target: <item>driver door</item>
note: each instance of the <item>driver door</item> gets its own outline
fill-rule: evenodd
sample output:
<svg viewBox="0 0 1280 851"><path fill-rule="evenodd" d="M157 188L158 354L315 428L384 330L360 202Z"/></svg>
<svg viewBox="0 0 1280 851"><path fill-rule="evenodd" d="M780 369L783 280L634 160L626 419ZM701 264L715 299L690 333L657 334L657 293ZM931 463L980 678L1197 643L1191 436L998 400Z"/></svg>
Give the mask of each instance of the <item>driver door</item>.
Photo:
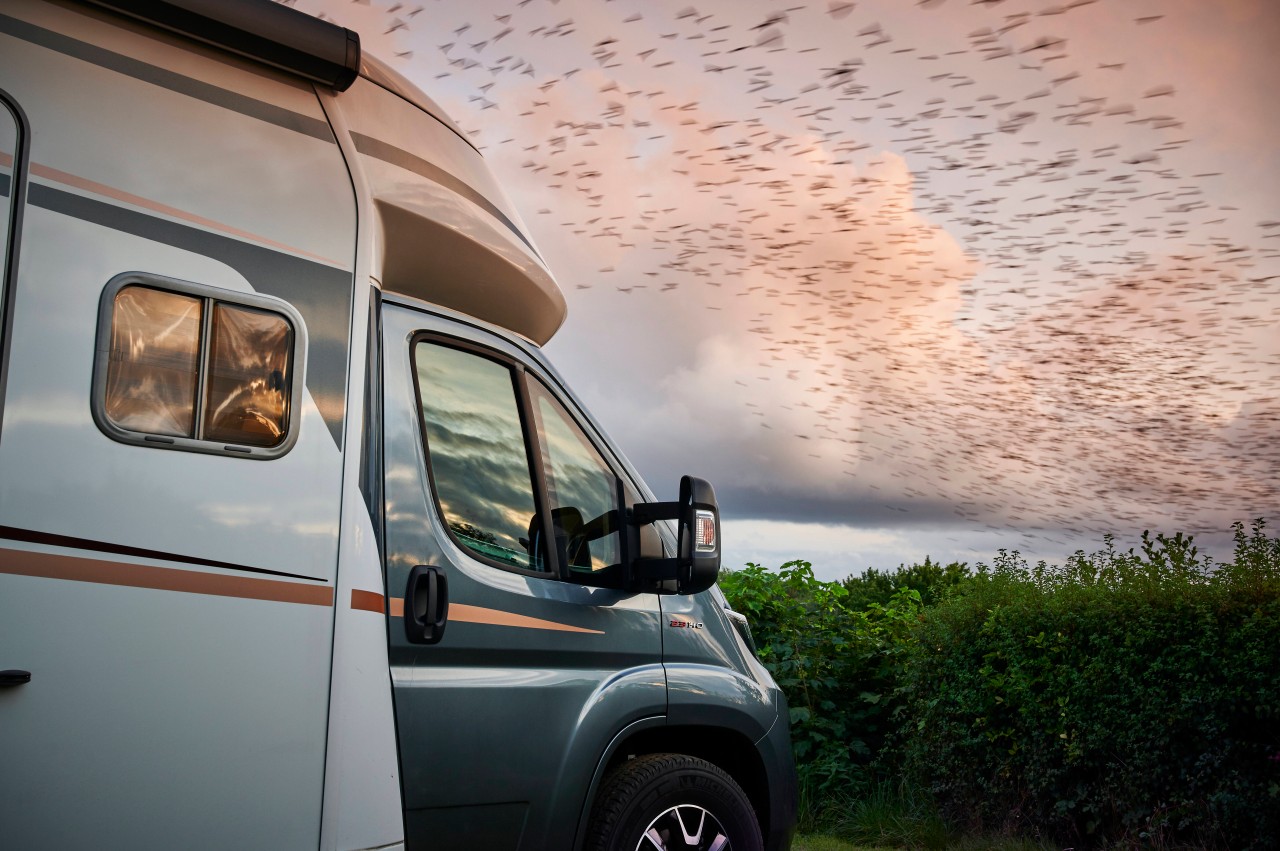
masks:
<svg viewBox="0 0 1280 851"><path fill-rule="evenodd" d="M570 848L592 774L608 742L629 723L666 713L658 597L623 589L624 542L618 509L638 497L605 443L576 412L565 391L522 348L495 334L389 301L383 306L386 583L391 595L402 595L415 565L433 566L448 582L447 622L438 644L411 642L402 617L411 600L392 599L389 638L405 805L407 848Z"/></svg>

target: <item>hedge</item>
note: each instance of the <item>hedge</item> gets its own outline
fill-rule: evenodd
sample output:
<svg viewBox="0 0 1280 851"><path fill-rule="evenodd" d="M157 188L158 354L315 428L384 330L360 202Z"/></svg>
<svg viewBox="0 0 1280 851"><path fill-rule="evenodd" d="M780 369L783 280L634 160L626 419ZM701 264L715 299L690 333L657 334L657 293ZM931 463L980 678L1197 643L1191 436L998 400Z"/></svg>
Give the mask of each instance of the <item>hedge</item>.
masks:
<svg viewBox="0 0 1280 851"><path fill-rule="evenodd" d="M1109 538L1100 553L1074 555L1063 567L1029 566L1015 554L1002 552L991 567L923 571L913 565L888 602L858 607L858 582L820 583L805 562L792 562L776 574L755 566L721 578L731 603L751 618L763 659L789 697L803 795L811 816L827 801L868 788L874 778L895 778L929 794L940 816L957 830L1038 838L1079 847L1114 845L1256 849L1280 848L1280 538L1268 537L1260 520L1248 534L1237 524L1234 560L1219 565L1199 555L1190 537L1146 536L1139 551L1117 552ZM923 577L936 576L935 587L906 587ZM922 589L936 602L922 607Z"/></svg>

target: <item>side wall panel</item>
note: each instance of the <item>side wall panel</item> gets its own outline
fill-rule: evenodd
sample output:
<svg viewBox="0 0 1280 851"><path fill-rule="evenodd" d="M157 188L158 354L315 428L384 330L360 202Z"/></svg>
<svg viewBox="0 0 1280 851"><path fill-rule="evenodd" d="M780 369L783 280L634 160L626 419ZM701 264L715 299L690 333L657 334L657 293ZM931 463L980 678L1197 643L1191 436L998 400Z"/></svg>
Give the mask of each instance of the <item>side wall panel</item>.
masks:
<svg viewBox="0 0 1280 851"><path fill-rule="evenodd" d="M0 82L29 116L32 131L30 192L12 301L14 320L0 443L0 667L30 670L31 682L0 692L0 818L6 847L315 848L320 840L337 565L356 206L349 177L313 89L94 12L34 2L11 2L0 8ZM297 444L279 460L260 461L120 444L98 431L89 409L99 298L111 277L131 270L281 297L300 310L311 340Z"/></svg>
<svg viewBox="0 0 1280 851"><path fill-rule="evenodd" d="M228 70L206 58L203 75L240 88L219 105L193 79L167 87L147 80L165 70L138 71L139 64L169 61L172 48L100 23L92 33L97 42L131 36L114 61L130 73L112 70L96 44L56 32L55 26L88 38L85 21L68 10L33 7L28 20L0 16L0 53L5 59L3 84L26 109L33 130L31 187L23 261L14 294L16 322L0 464L0 525L170 552L328 580L335 570L341 467L339 456L350 323L355 214L350 179L313 90ZM280 461L244 463L177 452L154 452L111 442L91 423L88 404L99 293L113 274L141 271L237 290L253 290L283 297L302 312L311 342L299 444ZM266 96L285 101L313 133L291 129L279 114L253 115ZM199 529L184 520L201 515Z"/></svg>

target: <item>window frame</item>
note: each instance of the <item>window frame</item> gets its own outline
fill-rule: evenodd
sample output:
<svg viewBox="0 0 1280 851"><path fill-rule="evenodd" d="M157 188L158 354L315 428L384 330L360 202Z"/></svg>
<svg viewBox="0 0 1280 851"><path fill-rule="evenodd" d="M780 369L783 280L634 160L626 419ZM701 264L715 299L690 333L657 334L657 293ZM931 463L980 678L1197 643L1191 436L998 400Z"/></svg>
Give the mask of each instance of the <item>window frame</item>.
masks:
<svg viewBox="0 0 1280 851"><path fill-rule="evenodd" d="M16 99L0 87L0 108L10 114L15 124L15 147L10 178L8 214L0 225L7 230L6 255L0 258L0 427L2 427L7 389L8 369L14 319L14 296L16 292L23 221L27 198L31 134L28 118Z"/></svg>
<svg viewBox="0 0 1280 851"><path fill-rule="evenodd" d="M620 469L621 465L576 410L576 406L568 402L554 389L556 383L533 369L519 358L470 340L425 330L414 334L409 338L411 372L421 445L435 516L449 541L467 557L485 565L521 575L591 587L623 588L621 584L611 583L601 587L582 581L582 574L572 574L561 559L549 513L546 509L549 493L542 449L542 441L537 429L530 382L538 381L560 406L583 434L617 480L637 494L644 494ZM542 532L546 547L547 570L525 569L490 558L468 547L459 540L449 525L440 502L426 427L418 375L417 349L420 343L427 343L457 350L492 361L506 368L511 378L519 415L526 458L529 465L535 510L542 521ZM623 533L621 547L623 560L627 560L627 536Z"/></svg>
<svg viewBox="0 0 1280 851"><path fill-rule="evenodd" d="M95 348L91 408L93 419L101 431L112 439L125 444L257 460L270 460L281 457L292 449L299 437L308 342L305 324L299 311L282 299L258 293L238 291L142 272L124 272L110 279L101 294ZM214 305L218 303L276 314L288 324L292 333L292 349L290 353L288 409L284 438L274 446L266 447L193 437L156 434L128 429L114 422L106 412L106 391L116 295L130 285L203 299L197 366L197 391L193 416L197 433L203 413L212 343L212 318Z"/></svg>

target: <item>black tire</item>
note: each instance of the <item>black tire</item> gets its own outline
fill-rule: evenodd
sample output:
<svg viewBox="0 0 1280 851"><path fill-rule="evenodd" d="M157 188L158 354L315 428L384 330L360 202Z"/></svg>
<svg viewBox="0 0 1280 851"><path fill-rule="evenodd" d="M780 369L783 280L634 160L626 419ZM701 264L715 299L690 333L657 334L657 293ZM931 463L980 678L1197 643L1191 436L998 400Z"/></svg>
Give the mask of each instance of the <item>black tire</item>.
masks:
<svg viewBox="0 0 1280 851"><path fill-rule="evenodd" d="M637 757L621 764L604 780L594 806L588 830L585 851L688 851L762 851L761 832L751 803L737 783L720 768L698 758L676 754L656 754Z"/></svg>

